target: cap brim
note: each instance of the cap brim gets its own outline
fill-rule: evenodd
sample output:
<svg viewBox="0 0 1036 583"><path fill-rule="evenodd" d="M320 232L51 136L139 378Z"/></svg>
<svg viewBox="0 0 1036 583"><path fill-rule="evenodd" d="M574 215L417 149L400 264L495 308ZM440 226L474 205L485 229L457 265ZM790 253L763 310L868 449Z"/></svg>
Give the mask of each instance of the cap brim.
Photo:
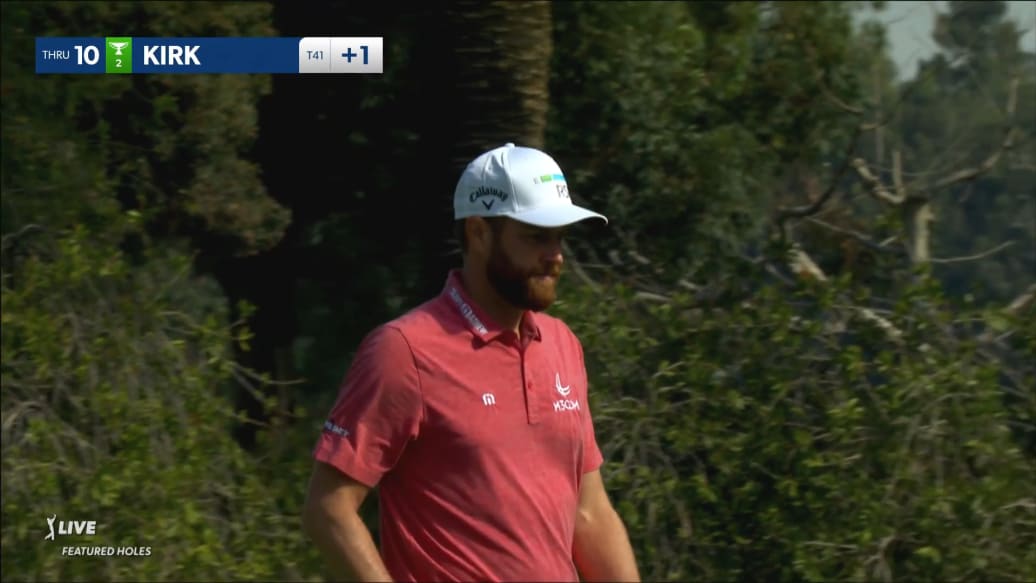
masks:
<svg viewBox="0 0 1036 583"><path fill-rule="evenodd" d="M607 223L607 218L602 215L578 206L565 204L515 213L511 213L507 215L514 220L536 226L551 228L565 226L589 219L599 219Z"/></svg>

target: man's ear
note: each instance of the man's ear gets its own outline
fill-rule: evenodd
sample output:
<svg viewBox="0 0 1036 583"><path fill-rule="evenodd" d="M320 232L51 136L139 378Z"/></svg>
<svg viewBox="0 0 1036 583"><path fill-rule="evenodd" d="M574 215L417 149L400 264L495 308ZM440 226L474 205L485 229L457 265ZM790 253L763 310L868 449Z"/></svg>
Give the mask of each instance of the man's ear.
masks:
<svg viewBox="0 0 1036 583"><path fill-rule="evenodd" d="M469 250L477 250L478 253L485 253L489 247L492 237L491 228L488 222L482 217L467 217L465 221L464 229Z"/></svg>

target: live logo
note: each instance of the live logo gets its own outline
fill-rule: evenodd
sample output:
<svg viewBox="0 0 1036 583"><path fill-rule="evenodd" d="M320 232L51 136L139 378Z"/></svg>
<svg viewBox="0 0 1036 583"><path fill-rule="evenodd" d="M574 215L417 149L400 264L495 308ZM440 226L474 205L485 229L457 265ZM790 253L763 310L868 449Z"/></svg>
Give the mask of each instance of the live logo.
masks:
<svg viewBox="0 0 1036 583"><path fill-rule="evenodd" d="M76 521L58 521L57 528L57 534L64 535L92 535L96 534L96 521Z"/></svg>

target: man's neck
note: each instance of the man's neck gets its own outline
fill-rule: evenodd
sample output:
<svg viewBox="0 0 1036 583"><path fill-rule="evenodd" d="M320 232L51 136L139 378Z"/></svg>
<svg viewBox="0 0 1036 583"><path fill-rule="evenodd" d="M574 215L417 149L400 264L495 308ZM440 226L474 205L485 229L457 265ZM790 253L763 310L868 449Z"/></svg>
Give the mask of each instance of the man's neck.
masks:
<svg viewBox="0 0 1036 583"><path fill-rule="evenodd" d="M491 286L484 274L474 273L473 269L466 265L461 269L461 279L468 294L479 307L488 314L491 319L505 330L509 329L520 335L520 325L524 311L515 307L502 298Z"/></svg>

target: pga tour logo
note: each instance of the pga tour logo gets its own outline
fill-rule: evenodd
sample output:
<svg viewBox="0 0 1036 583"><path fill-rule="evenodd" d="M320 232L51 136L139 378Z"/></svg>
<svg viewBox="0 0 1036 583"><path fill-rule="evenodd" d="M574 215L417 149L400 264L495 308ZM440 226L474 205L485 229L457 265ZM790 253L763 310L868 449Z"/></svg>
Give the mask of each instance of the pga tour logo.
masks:
<svg viewBox="0 0 1036 583"><path fill-rule="evenodd" d="M96 534L96 521L79 521L75 520L65 521L56 521L57 514L47 519L49 533L44 538L44 540L55 540L55 535L85 535L92 536Z"/></svg>

